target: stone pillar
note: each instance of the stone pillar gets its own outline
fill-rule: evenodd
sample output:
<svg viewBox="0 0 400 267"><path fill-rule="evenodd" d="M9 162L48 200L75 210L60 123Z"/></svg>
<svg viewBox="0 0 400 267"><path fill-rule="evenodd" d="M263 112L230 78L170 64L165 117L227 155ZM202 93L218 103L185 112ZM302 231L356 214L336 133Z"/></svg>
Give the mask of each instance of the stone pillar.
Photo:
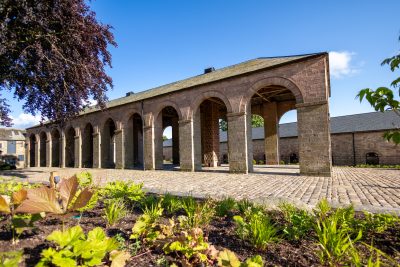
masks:
<svg viewBox="0 0 400 267"><path fill-rule="evenodd" d="M193 128L193 140L194 160L194 170L199 172L202 168L202 147L201 126L201 116L200 109L198 109L198 111L194 113L192 126ZM184 148L185 148L181 142L181 157L183 157L183 153ZM181 133L181 137L179 138L185 138L182 133L184 132L182 130ZM181 161L181 169L182 167L182 159Z"/></svg>
<svg viewBox="0 0 400 267"><path fill-rule="evenodd" d="M80 130L79 128L75 128L75 132L76 134L74 137L74 168L81 168L82 155L81 140L81 135Z"/></svg>
<svg viewBox="0 0 400 267"><path fill-rule="evenodd" d="M214 167L218 166L219 154L219 116L218 105L210 101L206 101L203 105L201 123L201 131L202 139L201 137L203 156L203 161L204 165L210 167Z"/></svg>
<svg viewBox="0 0 400 267"><path fill-rule="evenodd" d="M248 115L244 112L238 113L227 113L228 127L228 135L229 169L230 173L247 173L253 167L249 165L249 153L251 156L251 151L247 143L249 131L247 119L248 119Z"/></svg>
<svg viewBox="0 0 400 267"><path fill-rule="evenodd" d="M30 152L31 148L30 144L31 144L30 140L29 136L28 139L27 137L24 145L25 149L25 166L26 168L30 168L31 167L30 164Z"/></svg>
<svg viewBox="0 0 400 267"><path fill-rule="evenodd" d="M36 135L35 148L35 167L40 167L40 136L38 135Z"/></svg>
<svg viewBox="0 0 400 267"><path fill-rule="evenodd" d="M193 171L195 170L194 157L194 142L193 125L193 121L191 120L182 120L180 121L179 122L179 145L180 151L179 149L180 159L180 170L183 171Z"/></svg>
<svg viewBox="0 0 400 267"><path fill-rule="evenodd" d="M298 123L299 156L300 166L300 175L325 176L331 176L332 167L331 154L330 129L329 122L329 109L327 101L319 101L321 102L296 104L297 109Z"/></svg>
<svg viewBox="0 0 400 267"><path fill-rule="evenodd" d="M154 123L154 136L153 134L155 164L155 169L160 170L164 169L163 168L163 139L162 137L163 133L163 129L162 114L160 114L157 118Z"/></svg>
<svg viewBox="0 0 400 267"><path fill-rule="evenodd" d="M52 142L50 137L48 137L46 141L46 167L52 167Z"/></svg>
<svg viewBox="0 0 400 267"><path fill-rule="evenodd" d="M61 157L60 158L60 164L61 168L65 168L66 166L66 154L65 156L66 142L65 131L63 130L61 130L60 143L61 141L60 150L61 150L60 153Z"/></svg>
<svg viewBox="0 0 400 267"><path fill-rule="evenodd" d="M124 145L124 132L120 122L119 125L118 129L114 131L115 145L115 168L118 169L123 169L124 167L124 152L125 154Z"/></svg>
<svg viewBox="0 0 400 267"><path fill-rule="evenodd" d="M279 120L278 111L276 102L272 102L268 103L264 103L263 106L264 128L265 139L264 140L265 144L265 148L266 164L275 165L279 164L279 134L278 130Z"/></svg>
<svg viewBox="0 0 400 267"><path fill-rule="evenodd" d="M125 163L124 164L124 168L126 168L130 169L134 167L134 157L136 146L135 139L135 135L133 131L133 124L130 120L128 123L129 124L124 126L123 130L124 134L123 133L124 152L125 154L124 159Z"/></svg>
<svg viewBox="0 0 400 267"><path fill-rule="evenodd" d="M100 132L98 127L96 127L94 128L93 137L93 168L101 168L101 137Z"/></svg>
<svg viewBox="0 0 400 267"><path fill-rule="evenodd" d="M180 155L179 132L179 121L178 117L173 117L172 120L172 160L173 164L180 164Z"/></svg>
<svg viewBox="0 0 400 267"><path fill-rule="evenodd" d="M152 126L145 126L144 129L144 169L147 170L153 170L155 169L155 165L154 144L154 127Z"/></svg>

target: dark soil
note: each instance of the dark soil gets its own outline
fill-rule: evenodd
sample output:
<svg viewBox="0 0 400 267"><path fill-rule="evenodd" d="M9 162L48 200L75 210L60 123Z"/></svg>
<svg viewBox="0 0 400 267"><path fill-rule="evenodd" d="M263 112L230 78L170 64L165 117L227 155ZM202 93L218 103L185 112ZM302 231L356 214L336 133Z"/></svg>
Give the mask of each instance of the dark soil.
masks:
<svg viewBox="0 0 400 267"><path fill-rule="evenodd" d="M164 254L156 249L151 249L145 245L135 246L134 241L129 239L133 225L140 214L139 210L134 211L113 227L106 227L106 222L103 217L103 210L101 205L89 212L85 212L80 220L73 217L79 213L69 214L65 216L51 215L47 215L46 218L35 223L37 227L35 230L26 232L19 237L17 242L13 244L11 231L9 225L9 221L4 217L0 222L0 252L19 250L23 250L24 254L24 260L21 266L33 266L39 261L41 251L52 245L44 239L54 230L71 227L80 224L84 231L87 232L98 226L104 228L109 236L114 236L118 234L126 240L126 247L132 252L133 256L127 266L166 266L164 265L156 265L162 262L169 262L174 261L172 257ZM299 241L292 241L282 240L277 243L270 244L266 251L258 251L246 242L239 239L235 232L235 226L231 216L222 218L215 218L204 231L205 235L210 243L212 244L219 250L226 248L234 252L242 260L255 255L261 255L264 261L266 266L320 266L319 259L315 252L317 249L315 238L311 232L306 238ZM390 256L399 259L400 243L400 226L398 225L394 228L390 229L383 233L363 236L365 244L372 244ZM370 251L364 247L360 248L364 257L368 257ZM278 225L284 223L283 218L274 214ZM363 216L359 214L356 216Z"/></svg>

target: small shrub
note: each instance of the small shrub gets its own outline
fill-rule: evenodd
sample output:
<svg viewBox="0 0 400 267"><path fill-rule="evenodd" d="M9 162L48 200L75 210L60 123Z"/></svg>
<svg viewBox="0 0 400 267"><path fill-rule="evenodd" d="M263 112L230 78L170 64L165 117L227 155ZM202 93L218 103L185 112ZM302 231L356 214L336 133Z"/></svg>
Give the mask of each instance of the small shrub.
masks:
<svg viewBox="0 0 400 267"><path fill-rule="evenodd" d="M368 212L364 212L365 217L360 223L362 228L366 231L368 231L378 233L382 233L388 229L389 228L394 226L398 223L400 222L400 218L396 215L388 214L373 214Z"/></svg>
<svg viewBox="0 0 400 267"><path fill-rule="evenodd" d="M244 212L250 211L254 206L254 204L247 199L242 199L237 202L237 206L240 213L243 215L246 213Z"/></svg>
<svg viewBox="0 0 400 267"><path fill-rule="evenodd" d="M286 237L290 240L298 240L304 237L313 229L313 225L314 221L312 216L305 210L296 208L295 206L291 204L286 203L279 206L284 215L287 222L283 230Z"/></svg>
<svg viewBox="0 0 400 267"><path fill-rule="evenodd" d="M111 199L122 198L126 202L134 203L140 200L144 197L144 193L142 189L143 185L142 183L140 184L136 184L132 181L128 182L122 181L113 181L115 182L110 182L105 185L101 190L101 195L106 198Z"/></svg>
<svg viewBox="0 0 400 267"><path fill-rule="evenodd" d="M218 202L215 208L216 214L217 216L222 217L229 215L236 207L236 202L233 198L229 197Z"/></svg>
<svg viewBox="0 0 400 267"><path fill-rule="evenodd" d="M262 213L258 212L253 212L246 218L239 216L234 216L233 218L237 226L236 231L238 235L241 239L249 241L255 248L265 250L269 244L278 240L278 231L277 227L273 224L268 216Z"/></svg>
<svg viewBox="0 0 400 267"><path fill-rule="evenodd" d="M82 228L78 225L63 231L57 230L51 233L46 239L49 241L53 242L58 246L55 248L51 247L43 250L41 253L41 258L39 262L36 266L40 267L43 266L75 266L79 265L86 266L90 266L101 265L107 254L110 253L111 259L115 260L124 255L126 260L127 256L116 250L118 247L118 243L112 238L108 238L104 232L99 226L88 232L87 237L83 232Z"/></svg>
<svg viewBox="0 0 400 267"><path fill-rule="evenodd" d="M353 240L351 237L351 230L347 224L340 224L340 221L344 221L342 216L344 212L338 211L328 216L324 216L316 222L315 230L317 235L319 249L317 253L322 264L327 263L332 266L337 266L341 265L347 261L351 253L352 244L358 241L362 238L362 230L359 230L357 235Z"/></svg>
<svg viewBox="0 0 400 267"><path fill-rule="evenodd" d="M121 199L111 199L105 202L105 207L104 211L105 211L104 217L107 221L108 226L112 226L119 222L119 221L127 215L127 209L126 209L124 201Z"/></svg>
<svg viewBox="0 0 400 267"><path fill-rule="evenodd" d="M165 211L169 214L173 214L178 211L183 207L179 198L168 193L163 196L163 198L162 205Z"/></svg>
<svg viewBox="0 0 400 267"><path fill-rule="evenodd" d="M215 212L212 201L209 199L203 202L197 202L194 198L190 196L191 197L186 197L182 199L182 207L186 213L186 217L180 217L181 226L188 228L194 228L203 227L209 224Z"/></svg>
<svg viewBox="0 0 400 267"><path fill-rule="evenodd" d="M152 207L157 206L158 204L163 202L162 199L161 199L155 195L148 195L144 197L140 200L140 206L142 210L148 209Z"/></svg>
<svg viewBox="0 0 400 267"><path fill-rule="evenodd" d="M254 158L252 161L253 166L254 165L258 164L257 163L257 162Z"/></svg>
<svg viewBox="0 0 400 267"><path fill-rule="evenodd" d="M93 185L93 177L91 173L87 171L86 171L79 173L77 176L78 182L81 187L88 187Z"/></svg>
<svg viewBox="0 0 400 267"><path fill-rule="evenodd" d="M265 161L261 160L259 160L258 163L260 165L264 165L265 163Z"/></svg>
<svg viewBox="0 0 400 267"><path fill-rule="evenodd" d="M321 220L325 219L331 211L332 209L328 201L324 198L325 199L320 200L317 204L314 210L313 210L316 217L317 217Z"/></svg>

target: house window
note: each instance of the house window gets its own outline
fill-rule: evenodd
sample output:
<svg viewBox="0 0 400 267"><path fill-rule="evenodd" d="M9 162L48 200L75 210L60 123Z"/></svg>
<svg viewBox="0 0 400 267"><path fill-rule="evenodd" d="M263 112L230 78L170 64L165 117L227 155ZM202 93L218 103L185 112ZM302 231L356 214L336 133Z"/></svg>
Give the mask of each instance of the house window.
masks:
<svg viewBox="0 0 400 267"><path fill-rule="evenodd" d="M16 141L7 141L7 154L15 154L16 152Z"/></svg>
<svg viewBox="0 0 400 267"><path fill-rule="evenodd" d="M18 161L24 161L24 155L18 155Z"/></svg>

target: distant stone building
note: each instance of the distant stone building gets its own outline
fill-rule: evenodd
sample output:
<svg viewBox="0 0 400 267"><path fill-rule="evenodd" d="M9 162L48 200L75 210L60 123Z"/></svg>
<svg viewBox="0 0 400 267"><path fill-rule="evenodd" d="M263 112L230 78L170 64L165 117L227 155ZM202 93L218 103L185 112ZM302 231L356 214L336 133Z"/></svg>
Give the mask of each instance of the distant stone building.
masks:
<svg viewBox="0 0 400 267"><path fill-rule="evenodd" d="M378 164L384 164L391 165L400 164L400 147L388 142L383 139L383 134L388 130L400 128L400 117L393 112L374 112L368 113L343 116L331 118L331 134L332 160L334 165ZM297 123L279 124L279 148L280 160L286 163L297 163L299 159L297 132ZM264 128L252 128L253 150L253 156L257 163L265 163L264 134ZM228 162L227 132L220 132L220 162ZM171 158L171 139L164 141L164 159L169 162Z"/></svg>
<svg viewBox="0 0 400 267"><path fill-rule="evenodd" d="M10 165L14 165L18 168L25 168L25 141L26 137L25 130L16 129L0 128L0 159L2 162L6 162L10 164Z"/></svg>

